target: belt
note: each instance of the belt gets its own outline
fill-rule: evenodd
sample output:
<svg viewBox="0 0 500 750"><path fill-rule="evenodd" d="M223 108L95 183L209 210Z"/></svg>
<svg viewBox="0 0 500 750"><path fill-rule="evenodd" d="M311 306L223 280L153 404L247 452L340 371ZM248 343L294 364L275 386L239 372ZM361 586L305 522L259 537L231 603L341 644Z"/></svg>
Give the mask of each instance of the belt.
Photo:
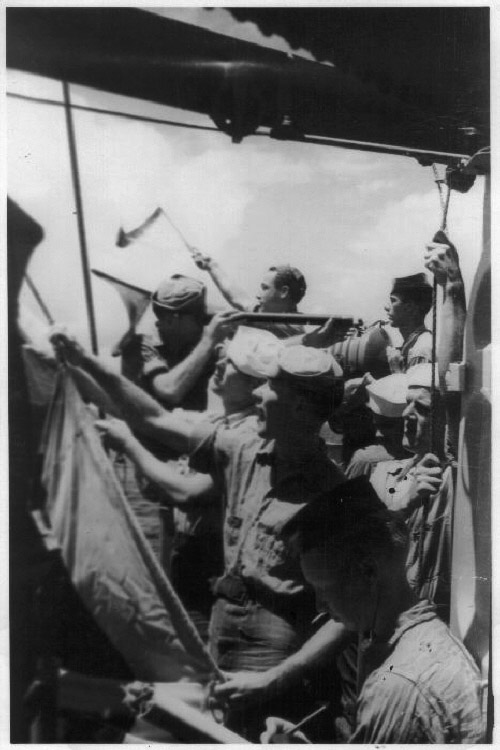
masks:
<svg viewBox="0 0 500 750"><path fill-rule="evenodd" d="M212 591L215 596L223 598L230 602L243 606L249 603L256 603L280 616L286 619L303 609L311 613L310 622L315 612L315 599L311 591L305 590L290 596L280 596L243 578L235 573L228 573L217 579L212 583Z"/></svg>
<svg viewBox="0 0 500 750"><path fill-rule="evenodd" d="M255 600L255 593L252 586L239 576L234 574L229 573L215 580L212 588L214 595L227 599L229 601L242 605Z"/></svg>

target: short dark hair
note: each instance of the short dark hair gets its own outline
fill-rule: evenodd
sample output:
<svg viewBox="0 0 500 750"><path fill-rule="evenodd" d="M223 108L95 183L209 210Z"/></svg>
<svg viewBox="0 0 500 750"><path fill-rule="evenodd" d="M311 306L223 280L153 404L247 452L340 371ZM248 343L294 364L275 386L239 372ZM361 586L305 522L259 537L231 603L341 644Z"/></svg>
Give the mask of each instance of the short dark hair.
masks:
<svg viewBox="0 0 500 750"><path fill-rule="evenodd" d="M399 290L393 293L398 295L403 302L413 302L421 311L424 316L428 313L432 305L433 292L432 287L422 287L411 289Z"/></svg>
<svg viewBox="0 0 500 750"><path fill-rule="evenodd" d="M275 272L274 286L280 290L283 286L287 286L289 290L289 295L291 300L294 304L298 304L304 296L307 288L304 276L298 269L289 265L271 266L268 271Z"/></svg>
<svg viewBox="0 0 500 750"><path fill-rule="evenodd" d="M343 483L330 492L321 494L297 513L295 517L283 527L282 534L297 551L304 553L311 550L332 547L339 551L346 563L355 562L368 556L380 554L404 560L407 554L408 536L407 527L401 514L389 511L379 498L366 477L360 477Z"/></svg>

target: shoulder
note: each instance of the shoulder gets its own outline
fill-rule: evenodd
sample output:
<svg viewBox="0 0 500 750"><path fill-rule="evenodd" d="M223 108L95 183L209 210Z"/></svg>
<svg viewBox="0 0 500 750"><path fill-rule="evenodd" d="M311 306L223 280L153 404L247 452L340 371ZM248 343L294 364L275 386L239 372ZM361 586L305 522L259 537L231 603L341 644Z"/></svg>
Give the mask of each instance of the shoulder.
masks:
<svg viewBox="0 0 500 750"><path fill-rule="evenodd" d="M238 425L226 427L223 422L211 427L214 431L214 446L216 450L229 456L242 453L254 456L256 451L260 449L264 443L263 439L257 434L257 416L251 415L242 420Z"/></svg>
<svg viewBox="0 0 500 750"><path fill-rule="evenodd" d="M356 728L350 742L355 744L394 743L428 743L431 735L430 728L426 725L429 715L425 701L418 688L413 682L384 664L384 665L369 676L363 686L357 705ZM433 740L440 742L442 738Z"/></svg>
<svg viewBox="0 0 500 750"><path fill-rule="evenodd" d="M360 721L370 727L384 727L386 742L427 742L438 743L479 741L482 733L479 672L470 655L439 618L435 616L420 622L406 630L385 662L367 678L360 697L359 708ZM366 737L367 742L378 741L375 735Z"/></svg>
<svg viewBox="0 0 500 750"><path fill-rule="evenodd" d="M376 465L391 458L387 450L382 445L373 445L362 448L355 451L347 468L346 475L349 478L354 478L360 476L370 476Z"/></svg>
<svg viewBox="0 0 500 750"><path fill-rule="evenodd" d="M412 361L412 364L416 364L420 362L424 362L431 361L432 357L432 333L426 329L419 334L409 348L408 357L409 362ZM418 361L413 361L417 359L418 357Z"/></svg>

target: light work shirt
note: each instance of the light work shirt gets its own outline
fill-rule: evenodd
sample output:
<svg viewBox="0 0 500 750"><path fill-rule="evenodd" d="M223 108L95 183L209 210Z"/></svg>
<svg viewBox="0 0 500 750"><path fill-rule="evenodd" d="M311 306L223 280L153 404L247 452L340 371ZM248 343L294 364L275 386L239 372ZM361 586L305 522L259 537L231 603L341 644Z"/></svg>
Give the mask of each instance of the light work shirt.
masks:
<svg viewBox="0 0 500 750"><path fill-rule="evenodd" d="M380 499L390 510L403 512L405 516L410 538L406 565L407 577L411 586L419 597L430 599L437 607L440 615L446 622L449 617L451 570L451 550L452 516L454 489L454 469L448 465L444 470L440 491L424 500L412 500L412 492L415 486L413 459L380 462L376 465L371 476L370 481Z"/></svg>
<svg viewBox="0 0 500 750"><path fill-rule="evenodd" d="M282 527L318 493L331 489L344 480L343 472L327 457L323 442L318 441L306 455L299 455L288 461L282 461L274 454L274 442L265 440L257 434L255 418L249 418L243 428L228 431L202 425L194 431L192 437L194 449L190 464L199 471L213 474L224 489L225 501L224 540L225 571L237 574L253 584L256 590L265 590L265 594L287 598L302 593L307 585L302 574L298 557L291 554L281 536Z"/></svg>
<svg viewBox="0 0 500 750"><path fill-rule="evenodd" d="M436 614L432 605L424 600L400 615L394 634L386 644L374 644L372 649L368 648L363 655L363 665L366 676L357 704L356 728L350 740L351 744L371 744L382 743L421 744L480 743L484 741L484 726L481 708L481 684L479 670L468 652Z"/></svg>

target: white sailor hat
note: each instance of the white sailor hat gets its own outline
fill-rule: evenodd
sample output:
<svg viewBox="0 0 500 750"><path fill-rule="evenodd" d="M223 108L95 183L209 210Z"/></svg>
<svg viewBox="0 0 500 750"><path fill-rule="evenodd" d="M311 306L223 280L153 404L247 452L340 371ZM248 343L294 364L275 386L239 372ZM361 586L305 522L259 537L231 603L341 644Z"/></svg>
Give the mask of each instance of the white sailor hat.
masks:
<svg viewBox="0 0 500 750"><path fill-rule="evenodd" d="M431 389L432 385L432 363L419 363L409 368L406 374L407 380L407 387L423 387ZM435 388L439 388L439 378L437 364L434 364L434 378Z"/></svg>
<svg viewBox="0 0 500 750"><path fill-rule="evenodd" d="M304 386L315 389L320 389L333 384L343 378L343 370L337 361L328 351L300 345L284 346L279 355L279 375L293 379Z"/></svg>
<svg viewBox="0 0 500 750"><path fill-rule="evenodd" d="M245 326L239 326L235 335L228 344L226 350L227 357L240 372L258 378L264 378L275 377L279 370L278 360L283 344L276 336L269 331Z"/></svg>
<svg viewBox="0 0 500 750"><path fill-rule="evenodd" d="M406 397L408 385L407 376L402 373L396 373L375 381L365 387L369 395L369 401L368 406L374 414L389 418L396 418L401 417L406 406Z"/></svg>

